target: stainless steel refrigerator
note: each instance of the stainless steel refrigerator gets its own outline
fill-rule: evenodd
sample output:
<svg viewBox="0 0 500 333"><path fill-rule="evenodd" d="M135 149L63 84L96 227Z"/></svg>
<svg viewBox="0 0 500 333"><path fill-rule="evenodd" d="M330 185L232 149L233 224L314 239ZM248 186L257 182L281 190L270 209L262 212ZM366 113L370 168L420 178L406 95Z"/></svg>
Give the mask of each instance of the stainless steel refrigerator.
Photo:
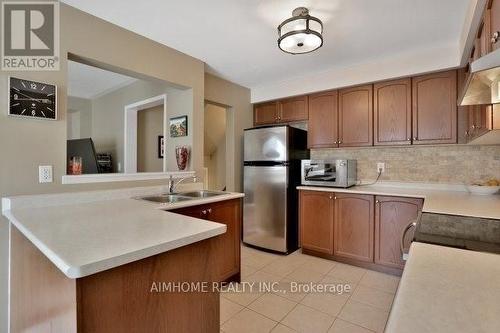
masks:
<svg viewBox="0 0 500 333"><path fill-rule="evenodd" d="M300 183L300 160L309 158L309 152L307 148L307 131L288 126L275 126L247 129L244 133L244 194L243 242L248 245L277 252L286 253L292 252L298 248L298 193L296 188Z"/></svg>

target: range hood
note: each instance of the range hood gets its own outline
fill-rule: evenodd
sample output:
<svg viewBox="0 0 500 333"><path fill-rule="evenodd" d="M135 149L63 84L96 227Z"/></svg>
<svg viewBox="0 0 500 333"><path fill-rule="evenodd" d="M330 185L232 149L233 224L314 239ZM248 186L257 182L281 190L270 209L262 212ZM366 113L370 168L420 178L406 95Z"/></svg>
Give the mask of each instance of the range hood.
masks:
<svg viewBox="0 0 500 333"><path fill-rule="evenodd" d="M491 104L500 103L500 48L471 63L471 73L465 83L463 91L458 101L459 105L468 105Z"/></svg>

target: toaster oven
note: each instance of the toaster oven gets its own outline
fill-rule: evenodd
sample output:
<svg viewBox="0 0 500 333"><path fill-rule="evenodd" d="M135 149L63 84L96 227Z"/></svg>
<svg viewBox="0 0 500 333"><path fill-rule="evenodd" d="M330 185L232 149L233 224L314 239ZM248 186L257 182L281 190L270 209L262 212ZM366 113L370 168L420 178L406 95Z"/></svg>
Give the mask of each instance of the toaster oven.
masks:
<svg viewBox="0 0 500 333"><path fill-rule="evenodd" d="M339 187L346 188L355 185L357 180L357 165L356 160L338 159L334 160L325 161L321 160L302 160L301 171L301 181L302 185L311 185L320 186Z"/></svg>

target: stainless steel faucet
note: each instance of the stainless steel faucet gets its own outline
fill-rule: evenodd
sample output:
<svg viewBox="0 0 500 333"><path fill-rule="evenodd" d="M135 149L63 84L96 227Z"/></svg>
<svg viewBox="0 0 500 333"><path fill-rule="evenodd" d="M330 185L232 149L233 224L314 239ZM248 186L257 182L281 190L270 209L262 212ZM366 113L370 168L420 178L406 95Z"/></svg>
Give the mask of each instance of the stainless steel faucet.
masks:
<svg viewBox="0 0 500 333"><path fill-rule="evenodd" d="M170 193L174 193L174 191L177 185L188 179L193 179L193 183L197 181L197 177L196 176L192 176L181 178L176 182L173 177L174 176L170 175L168 184L169 192Z"/></svg>

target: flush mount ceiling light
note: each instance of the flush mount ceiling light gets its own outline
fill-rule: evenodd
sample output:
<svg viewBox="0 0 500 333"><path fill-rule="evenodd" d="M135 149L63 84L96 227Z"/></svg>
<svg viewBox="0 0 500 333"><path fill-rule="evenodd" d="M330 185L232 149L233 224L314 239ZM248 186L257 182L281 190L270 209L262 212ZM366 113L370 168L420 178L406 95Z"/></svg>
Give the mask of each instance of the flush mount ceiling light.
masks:
<svg viewBox="0 0 500 333"><path fill-rule="evenodd" d="M292 11L292 17L282 22L278 27L278 45L281 50L287 53L294 54L302 54L311 52L319 48L323 45L323 39L322 35L323 29L322 21L317 18L309 15L308 9L304 7L298 7Z"/></svg>

